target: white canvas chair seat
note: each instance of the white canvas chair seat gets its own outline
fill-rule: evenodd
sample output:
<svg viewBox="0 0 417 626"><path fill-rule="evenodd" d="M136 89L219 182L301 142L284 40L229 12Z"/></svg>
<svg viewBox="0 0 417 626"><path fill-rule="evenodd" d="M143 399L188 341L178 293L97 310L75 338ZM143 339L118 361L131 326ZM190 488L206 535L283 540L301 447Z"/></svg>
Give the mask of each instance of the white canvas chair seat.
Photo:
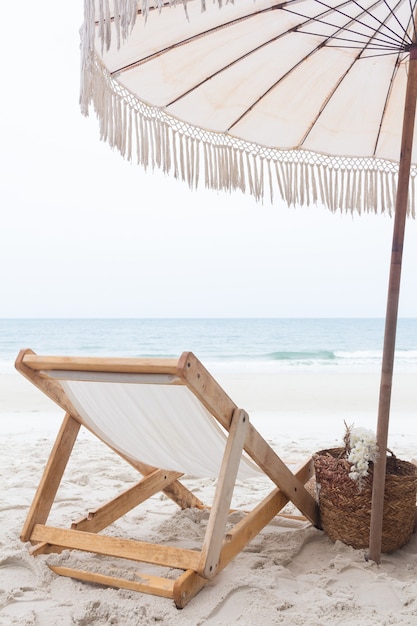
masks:
<svg viewBox="0 0 417 626"><path fill-rule="evenodd" d="M226 434L213 417L189 389L183 385L156 383L149 383L144 380L141 384L93 382L67 380L61 382L66 394L88 428L99 435L102 440L132 460L140 461L162 468L199 477L218 477L227 439ZM239 479L259 477L263 472L257 466L242 455L239 472Z"/></svg>
<svg viewBox="0 0 417 626"><path fill-rule="evenodd" d="M130 359L75 357L45 357L36 355L30 350L22 350L16 361L16 368L63 409L65 416L20 537L34 544L33 554L59 552L64 549L79 550L184 571L175 579L141 574L138 580L59 566L50 566L56 573L91 582L130 589L172 598L179 609L185 606L196 593L237 555L279 512L290 499L314 525L319 525L318 505L304 487L314 472L311 457L293 474L251 424L247 412L238 408L192 353L185 353L178 359ZM142 477L135 485L73 523L70 529L56 528L46 523L81 424L140 472ZM104 535L101 531L161 490L181 508L208 508L178 480L185 475L216 477L216 488L201 550L189 550L166 545ZM236 478L243 480L266 475L273 482L271 492L232 528L226 528Z"/></svg>

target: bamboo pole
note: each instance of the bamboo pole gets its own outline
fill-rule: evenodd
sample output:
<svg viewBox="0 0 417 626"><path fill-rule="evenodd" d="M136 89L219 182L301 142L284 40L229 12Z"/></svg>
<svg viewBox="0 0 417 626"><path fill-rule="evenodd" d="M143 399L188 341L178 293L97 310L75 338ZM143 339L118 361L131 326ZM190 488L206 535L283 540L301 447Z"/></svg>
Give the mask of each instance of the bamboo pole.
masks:
<svg viewBox="0 0 417 626"><path fill-rule="evenodd" d="M417 96L417 44L413 43L410 54L404 112L395 215L387 303L378 413L377 432L377 444L379 448L379 457L375 464L373 484L369 546L369 558L379 564L381 559L382 532L386 467L386 457L395 349L403 248L408 199L411 161Z"/></svg>

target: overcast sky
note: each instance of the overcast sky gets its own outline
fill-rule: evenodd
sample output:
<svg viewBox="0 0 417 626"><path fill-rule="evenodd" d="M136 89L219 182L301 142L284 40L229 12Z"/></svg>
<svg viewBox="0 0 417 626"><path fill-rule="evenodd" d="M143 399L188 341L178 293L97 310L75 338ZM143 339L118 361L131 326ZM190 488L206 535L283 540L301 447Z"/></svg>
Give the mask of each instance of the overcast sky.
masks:
<svg viewBox="0 0 417 626"><path fill-rule="evenodd" d="M79 77L79 30L82 20L83 0L64 3L48 0L41 3L26 0L2 6L2 57L1 141L0 317L198 317L384 316L393 220L383 216L334 215L324 208L291 208L256 204L253 198L202 191L190 192L186 186L161 175L147 173L125 161L99 140L98 125L94 117L82 118L78 105ZM417 317L417 222L408 220L400 311L400 316Z"/></svg>

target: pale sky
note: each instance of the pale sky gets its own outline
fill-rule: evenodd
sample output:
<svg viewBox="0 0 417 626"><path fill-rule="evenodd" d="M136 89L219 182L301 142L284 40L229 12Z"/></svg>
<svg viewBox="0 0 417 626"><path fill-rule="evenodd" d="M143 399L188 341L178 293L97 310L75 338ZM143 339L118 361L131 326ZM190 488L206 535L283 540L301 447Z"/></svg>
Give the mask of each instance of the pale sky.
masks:
<svg viewBox="0 0 417 626"><path fill-rule="evenodd" d="M150 174L126 162L99 139L98 124L93 115L83 119L78 106L79 74L79 30L82 20L83 0L64 3L48 0L41 3L25 0L18 3L5 3L2 9L2 90L0 124L1 140L0 318L9 317L350 317L384 317L393 222L389 217L334 215L324 208L287 208L281 203L262 205L240 194L224 195L204 191L190 192L186 186L160 174ZM400 316L417 318L417 221L408 220L403 266Z"/></svg>

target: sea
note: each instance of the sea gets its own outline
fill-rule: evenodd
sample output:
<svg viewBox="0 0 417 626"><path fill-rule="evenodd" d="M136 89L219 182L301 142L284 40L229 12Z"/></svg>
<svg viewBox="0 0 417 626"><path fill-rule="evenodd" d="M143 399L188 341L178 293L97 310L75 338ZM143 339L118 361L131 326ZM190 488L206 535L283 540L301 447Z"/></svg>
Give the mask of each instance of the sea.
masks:
<svg viewBox="0 0 417 626"><path fill-rule="evenodd" d="M299 318L247 319L243 318L179 319L73 319L0 319L0 371L10 371L21 348L30 348L36 353L45 355L146 357L150 356L179 357L183 351L192 351L211 371L244 372L272 372L286 370L329 370L371 372L380 371L385 320L366 318ZM396 348L395 371L417 372L417 318L400 318L398 322Z"/></svg>

